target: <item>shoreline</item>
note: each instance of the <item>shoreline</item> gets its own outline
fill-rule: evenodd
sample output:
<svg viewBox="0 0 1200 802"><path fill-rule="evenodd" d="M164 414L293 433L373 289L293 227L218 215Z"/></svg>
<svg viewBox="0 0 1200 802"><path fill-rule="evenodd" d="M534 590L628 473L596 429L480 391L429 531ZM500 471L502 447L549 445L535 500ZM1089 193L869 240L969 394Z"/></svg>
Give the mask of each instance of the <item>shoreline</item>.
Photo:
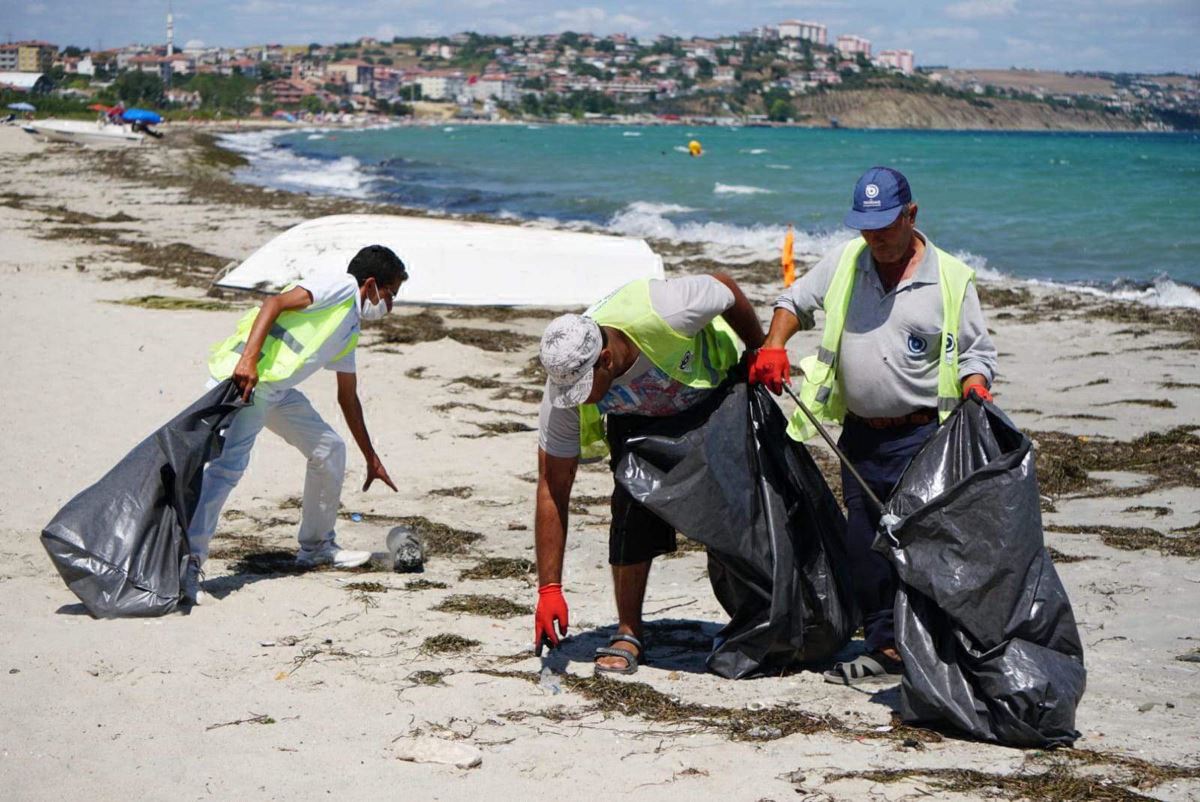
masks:
<svg viewBox="0 0 1200 802"><path fill-rule="evenodd" d="M895 725L896 687L871 694L829 685L809 670L735 683L702 672L708 639L726 619L707 584L704 554L686 550L655 563L646 609L656 638L651 661L629 682L591 680L591 651L610 633L613 614L605 541L611 478L604 468L581 467L573 503L565 585L572 612L572 640L545 665L563 676L541 681L542 663L528 652L529 617L445 611L451 595L529 604L537 593L524 574L488 573L485 558L530 559L539 375L532 362L546 310L408 307L365 331L358 355L360 387L373 440L401 492L360 492L363 460L351 449L338 538L348 547L381 551L387 528L401 520L422 527L435 547L420 578L373 567L360 574L278 572L278 552L293 549L304 460L277 437L264 435L218 529L207 582L214 604L162 619L95 621L82 614L42 553L37 534L55 510L202 391L207 346L225 336L250 301L247 295L209 293L211 276L303 218L346 211L408 212L353 200L297 195L232 182L222 161L189 135L155 148L104 152L42 145L0 130L0 165L12 178L1 192L0 314L25 357L12 363L3 435L15 451L0 467L0 597L9 627L0 712L10 724L0 780L19 799L87 793L114 800L131 781L148 797L178 796L180 784L221 797L380 798L402 785L415 798L512 795L603 786L615 796L758 798L983 798L995 793L1051 796L1061 780L1096 796L1125 789L1177 801L1200 795L1200 735L1195 590L1200 554L1200 442L1193 410L1200 408L1200 335L1189 313L1082 298L1050 289L986 285L985 313L1001 354L997 402L1037 442L1046 539L1071 598L1085 645L1089 688L1078 711L1076 749L1047 753L1001 748ZM722 264L682 245L665 256L672 274L718 269L734 271L763 315L777 291L776 264ZM483 765L471 770L399 761L394 743L419 733L479 750ZM303 389L349 443L330 380L314 378ZM815 332L801 332L789 348L794 362L817 345ZM747 740L729 723L751 715L765 728ZM812 448L827 479L836 486L836 465L824 448ZM700 705L704 715L680 721L678 705ZM473 642L445 651L447 632ZM825 725L792 729L810 714Z"/></svg>
<svg viewBox="0 0 1200 802"><path fill-rule="evenodd" d="M431 208L401 206L384 198L363 197L359 188L348 194L318 187L303 192L277 185L268 175L261 181L243 177L237 183L309 196L356 200L390 209L400 209L400 213L493 223L582 230L591 233L645 238L656 252L668 255L678 252L690 252L695 245L700 248L699 253L719 262L739 263L745 261L766 264L765 252L778 253L777 245L751 253L754 248L698 239L666 239L650 235L614 230L613 226L625 211L617 212L607 223L585 220L521 217L515 214L457 213ZM1110 281L1070 281L1042 278L1022 278L981 266L976 266L980 282L1057 290L1084 295L1094 295L1116 303L1137 303L1165 309L1175 308L1200 310L1200 284L1165 275L1152 279L1117 278ZM211 130L212 138L206 149L227 155L231 165L256 169L265 160L261 152L231 148L220 141L221 137L260 134L264 131ZM823 249L840 237L848 237L853 232L842 231L796 232ZM325 128L303 126L281 130L272 127L268 132L276 136L324 132ZM716 221L689 221L685 225L716 225L744 232L744 236L754 236L758 232L735 224ZM820 249L797 254L798 266L809 267L823 254ZM955 254L971 264L979 258L966 252ZM362 180L370 181L370 173L360 166L355 169ZM763 224L762 230L780 229L778 241L782 242L782 227ZM366 126L355 130L376 130L395 126ZM1041 132L1048 134L1076 134L1080 132ZM309 156L295 156L296 160L315 160ZM492 123L476 122L471 125L496 125ZM1110 132L1125 136L1130 132ZM285 150L271 146L277 152Z"/></svg>

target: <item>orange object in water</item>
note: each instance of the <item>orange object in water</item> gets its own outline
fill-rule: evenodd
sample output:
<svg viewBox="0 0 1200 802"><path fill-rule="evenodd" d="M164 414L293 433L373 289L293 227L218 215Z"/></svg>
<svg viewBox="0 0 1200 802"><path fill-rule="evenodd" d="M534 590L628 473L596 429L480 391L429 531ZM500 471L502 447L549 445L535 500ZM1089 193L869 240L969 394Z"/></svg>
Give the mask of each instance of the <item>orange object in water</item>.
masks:
<svg viewBox="0 0 1200 802"><path fill-rule="evenodd" d="M795 266L793 253L794 241L794 233L790 223L784 239L781 256L781 263L783 274L783 282L785 287L790 287L795 279Z"/></svg>

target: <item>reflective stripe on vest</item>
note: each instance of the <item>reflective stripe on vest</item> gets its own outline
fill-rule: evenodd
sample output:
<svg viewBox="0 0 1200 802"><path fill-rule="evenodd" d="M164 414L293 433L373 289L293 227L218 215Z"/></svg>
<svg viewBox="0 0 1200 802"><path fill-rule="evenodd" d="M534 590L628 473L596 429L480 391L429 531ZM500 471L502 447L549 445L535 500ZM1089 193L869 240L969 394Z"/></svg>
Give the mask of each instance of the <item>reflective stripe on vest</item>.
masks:
<svg viewBox="0 0 1200 802"><path fill-rule="evenodd" d="M281 381L293 375L305 361L312 357L337 329L356 304L357 295L335 306L315 311L291 310L281 313L271 328L261 350L258 363L258 375L261 382ZM208 363L210 373L216 380L223 380L231 375L245 349L250 332L262 307L248 311L240 321L233 335L211 348ZM359 336L357 332L351 336L347 346L331 361L336 362L351 352L356 346Z"/></svg>
<svg viewBox="0 0 1200 802"><path fill-rule="evenodd" d="M742 343L723 317L718 316L695 335L689 336L676 331L654 310L650 299L649 280L643 279L628 283L597 303L584 313L600 325L622 331L654 365L676 381L693 388L715 388L723 382L728 372L739 361ZM609 453L603 418L595 404L580 405L580 459L585 462L600 459Z"/></svg>
<svg viewBox="0 0 1200 802"><path fill-rule="evenodd" d="M816 354L803 359L800 366L804 374L799 396L818 420L841 424L846 412L836 365L859 257L868 244L861 237L848 243L843 251L824 301L825 320L821 343ZM959 352L957 339L962 305L967 286L974 280L975 273L966 265L935 246L939 268L939 284L942 296L943 314L939 354L937 404L940 421L944 421L961 402L961 384L958 373ZM818 434L816 428L797 408L792 414L788 429L789 436L801 442Z"/></svg>

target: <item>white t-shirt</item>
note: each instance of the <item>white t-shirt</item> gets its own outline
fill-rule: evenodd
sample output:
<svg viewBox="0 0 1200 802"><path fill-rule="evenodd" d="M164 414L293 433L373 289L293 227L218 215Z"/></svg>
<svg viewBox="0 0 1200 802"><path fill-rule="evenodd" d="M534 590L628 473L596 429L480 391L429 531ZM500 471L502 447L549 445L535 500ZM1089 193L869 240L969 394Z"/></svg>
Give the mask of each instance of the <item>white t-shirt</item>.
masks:
<svg viewBox="0 0 1200 802"><path fill-rule="evenodd" d="M360 331L360 304L358 300L359 287L355 278L348 273L324 273L297 281L297 286L302 287L312 295L312 303L298 312L302 314L318 312L340 304L351 298L356 299L350 310L325 342L287 379L274 382L262 382L255 387L256 394L273 395L295 387L322 368L343 373L356 373L355 353L353 349L335 363L334 358L344 350L352 337Z"/></svg>
<svg viewBox="0 0 1200 802"><path fill-rule="evenodd" d="M673 379L641 354L631 368L615 380L596 406L606 415L634 414L652 416L669 416L690 408L712 391L707 388L691 388ZM684 335L693 336L734 304L734 296L729 288L711 276L700 275L674 279L651 281L649 286L651 306L672 328ZM568 458L580 455L579 408L556 408L545 392L539 414L539 446L551 456Z"/></svg>

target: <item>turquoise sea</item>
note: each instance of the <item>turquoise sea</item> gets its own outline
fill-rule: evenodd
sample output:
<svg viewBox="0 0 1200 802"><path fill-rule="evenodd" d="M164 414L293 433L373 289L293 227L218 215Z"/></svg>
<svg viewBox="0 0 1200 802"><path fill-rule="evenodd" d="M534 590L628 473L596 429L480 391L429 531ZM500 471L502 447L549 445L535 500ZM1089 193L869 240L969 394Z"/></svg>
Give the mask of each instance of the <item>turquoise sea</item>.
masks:
<svg viewBox="0 0 1200 802"><path fill-rule="evenodd" d="M555 224L705 244L720 259L775 258L787 224L796 226L798 252L817 254L848 233L839 224L858 174L874 164L893 166L908 176L919 208L918 224L939 246L965 256L985 274L1092 286L1132 297L1149 292L1157 302L1190 305L1200 297L1190 285L1200 284L1200 137L1195 134L1093 134L592 126L450 125L357 130L304 130L233 135L224 142L252 159L239 178L281 188L379 199L429 209L551 221ZM701 141L705 155L694 159L685 152L689 139Z"/></svg>

